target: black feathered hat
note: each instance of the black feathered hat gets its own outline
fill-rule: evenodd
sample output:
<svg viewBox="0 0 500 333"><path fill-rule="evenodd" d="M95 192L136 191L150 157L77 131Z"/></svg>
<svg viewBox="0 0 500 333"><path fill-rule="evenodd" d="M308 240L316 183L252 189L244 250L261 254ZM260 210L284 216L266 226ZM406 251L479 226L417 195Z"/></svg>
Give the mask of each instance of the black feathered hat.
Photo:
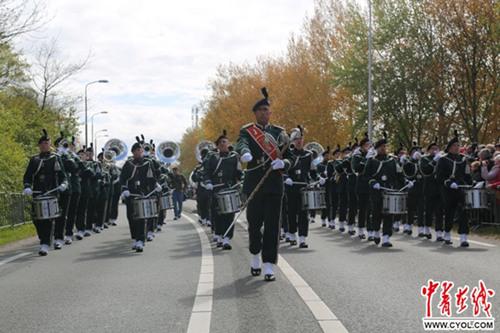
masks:
<svg viewBox="0 0 500 333"><path fill-rule="evenodd" d="M330 146L327 146L327 148L322 154L323 157L329 154L331 149ZM333 154L337 153L335 152L337 151L333 151Z"/></svg>
<svg viewBox="0 0 500 333"><path fill-rule="evenodd" d="M218 145L219 145L220 141L224 139L228 139L227 134L227 133L226 129L223 129L222 134L215 140L215 144Z"/></svg>
<svg viewBox="0 0 500 333"><path fill-rule="evenodd" d="M421 147L420 147L416 141L413 141L412 143L413 145L410 150L410 155L414 153L412 152L419 151L423 148Z"/></svg>
<svg viewBox="0 0 500 333"><path fill-rule="evenodd" d="M50 137L49 137L47 132L46 129L42 129L42 133L43 133L41 137L39 138L38 143L39 144L43 143L44 142L50 141Z"/></svg>
<svg viewBox="0 0 500 333"><path fill-rule="evenodd" d="M351 147L350 145L350 149L353 150L360 146L359 143L358 139L356 136L354 139L354 145L353 143ZM349 144L351 144L350 142Z"/></svg>
<svg viewBox="0 0 500 333"><path fill-rule="evenodd" d="M438 142L437 144L438 139L439 138L435 137L433 142L430 143L427 147L427 151L428 151L434 146L438 146Z"/></svg>
<svg viewBox="0 0 500 333"><path fill-rule="evenodd" d="M343 148L341 152L344 153L350 151L352 151L352 142L349 142L345 148Z"/></svg>
<svg viewBox="0 0 500 333"><path fill-rule="evenodd" d="M140 136L136 136L136 141L138 141L134 143L131 148L131 152L135 152L134 151L143 147L143 141L138 137Z"/></svg>
<svg viewBox="0 0 500 333"><path fill-rule="evenodd" d="M459 143L458 131L456 130L454 130L454 137L448 142L446 147L445 152L448 152L449 149L453 144L458 143Z"/></svg>
<svg viewBox="0 0 500 333"><path fill-rule="evenodd" d="M86 150L86 152L93 152L93 143L90 143L90 145Z"/></svg>
<svg viewBox="0 0 500 333"><path fill-rule="evenodd" d="M404 147L402 142L400 142L398 148L396 148L394 153L396 156L399 155L400 152L403 151L404 151Z"/></svg>
<svg viewBox="0 0 500 333"><path fill-rule="evenodd" d="M376 149L383 145L388 143L387 138L387 134L384 130L383 134L383 138L380 139L375 143L374 148Z"/></svg>
<svg viewBox="0 0 500 333"><path fill-rule="evenodd" d="M261 92L264 98L256 102L253 107L252 110L254 112L262 106L270 106L270 102L268 98L269 96L266 87L262 87L264 88L261 88Z"/></svg>
<svg viewBox="0 0 500 333"><path fill-rule="evenodd" d="M368 132L365 132L364 135L363 139L361 139L360 143L359 141L359 146L362 146L368 142L370 142L369 135L368 137Z"/></svg>

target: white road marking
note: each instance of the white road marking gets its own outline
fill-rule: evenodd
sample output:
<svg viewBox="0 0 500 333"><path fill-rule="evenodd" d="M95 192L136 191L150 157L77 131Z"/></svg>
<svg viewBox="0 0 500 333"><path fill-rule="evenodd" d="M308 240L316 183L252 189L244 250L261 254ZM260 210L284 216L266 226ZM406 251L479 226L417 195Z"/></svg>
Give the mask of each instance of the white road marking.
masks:
<svg viewBox="0 0 500 333"><path fill-rule="evenodd" d="M308 307L320 326L323 332L328 333L348 333L347 329L328 307L307 283L292 267L281 255L278 255L278 266L283 273L287 278L295 289L299 296ZM240 220L237 221L246 231L249 228Z"/></svg>
<svg viewBox="0 0 500 333"><path fill-rule="evenodd" d="M185 214L182 214L195 228L200 239L202 252L200 274L196 294L192 311L188 326L187 333L210 333L210 328L213 300L214 270L214 262L209 239L205 232L199 225L197 222Z"/></svg>
<svg viewBox="0 0 500 333"><path fill-rule="evenodd" d="M25 252L18 254L8 258L2 261L0 261L0 266L4 265L10 262L14 261L18 259L26 256L31 254L33 253L28 252Z"/></svg>
<svg viewBox="0 0 500 333"><path fill-rule="evenodd" d="M496 245L483 242L472 240L469 239L468 241L469 243L478 245L488 247L497 247ZM451 238L457 241L460 241L460 238L456 237L453 237Z"/></svg>

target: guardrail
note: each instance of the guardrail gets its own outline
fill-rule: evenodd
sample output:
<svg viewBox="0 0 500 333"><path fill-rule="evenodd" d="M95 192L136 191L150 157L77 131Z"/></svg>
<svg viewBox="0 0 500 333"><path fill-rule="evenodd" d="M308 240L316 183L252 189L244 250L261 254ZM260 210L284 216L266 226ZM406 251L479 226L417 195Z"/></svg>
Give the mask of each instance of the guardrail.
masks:
<svg viewBox="0 0 500 333"><path fill-rule="evenodd" d="M30 207L28 199L21 193L0 192L0 228L11 227L20 224L31 222Z"/></svg>

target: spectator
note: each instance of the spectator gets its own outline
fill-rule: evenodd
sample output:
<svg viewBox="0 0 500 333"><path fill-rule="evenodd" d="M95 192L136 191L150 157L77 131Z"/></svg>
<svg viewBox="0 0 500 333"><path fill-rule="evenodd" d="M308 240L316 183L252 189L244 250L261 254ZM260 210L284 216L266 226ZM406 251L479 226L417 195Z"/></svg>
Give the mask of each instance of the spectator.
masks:
<svg viewBox="0 0 500 333"><path fill-rule="evenodd" d="M488 169L488 162L486 161L481 162L483 163L481 169L481 177L485 180L487 181L487 185L491 187L495 183L497 187L499 183L500 185L500 153L496 152L494 159L494 165L490 168L492 169Z"/></svg>
<svg viewBox="0 0 500 333"><path fill-rule="evenodd" d="M481 176L481 162L477 161L475 161L471 163L470 167L472 180L474 181L474 183L482 182L483 180Z"/></svg>
<svg viewBox="0 0 500 333"><path fill-rule="evenodd" d="M173 195L174 213L175 215L174 220L180 219L182 211L182 207L184 199L184 193L187 187L187 181L183 174L182 176L178 167L173 167L172 171L173 171L172 181L174 190L173 191Z"/></svg>

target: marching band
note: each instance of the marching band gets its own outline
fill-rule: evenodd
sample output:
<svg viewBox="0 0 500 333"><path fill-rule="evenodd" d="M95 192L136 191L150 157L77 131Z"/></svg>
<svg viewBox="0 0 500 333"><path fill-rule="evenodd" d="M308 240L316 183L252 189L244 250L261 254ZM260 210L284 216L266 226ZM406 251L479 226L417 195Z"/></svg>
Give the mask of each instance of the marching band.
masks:
<svg viewBox="0 0 500 333"><path fill-rule="evenodd" d="M250 263L250 274L257 277L263 273L265 281L274 281L280 241L303 250L311 246L307 241L309 226L318 211L321 215L322 226L346 234L359 241L365 240L384 247L392 247L391 237L403 224L403 234L412 235L413 223L417 227L419 239L433 239L431 227L435 229L435 241L448 245L452 244L451 234L454 222L458 221L458 233L461 247L468 247L469 221L464 209L477 209L477 197L482 198L485 182L473 182L470 158L461 152L458 132L448 142L442 155L436 139L427 145L425 152L415 141L407 154L401 143L394 154L389 154L387 134L373 143L366 133L360 141L356 138L343 147L338 143L333 151L328 145L326 150L317 142L305 143L305 129L299 125L288 133L281 127L271 124L271 103L266 89L262 88L263 97L251 108L256 121L242 126L234 149L225 130L213 141L203 141L198 144L195 152L198 163L188 179L195 193L199 223L211 229L215 246L230 251L235 221L244 210L248 224ZM77 151L74 137L68 138L61 133L54 143L58 153L52 152L49 134L44 130L38 142L39 153L30 159L24 177L24 194L32 197L32 214L40 242L39 255L46 256L54 238L53 247L57 250L73 242L73 237L79 240L117 224L119 201L124 201L134 251L143 252L146 242L155 240L155 232L161 231L168 209L174 209L174 219L180 219L187 182L175 165L181 153L177 144L167 141L156 146L152 140L147 142L142 134L131 147L132 156L127 159L127 145L118 139L109 140L95 161L93 144ZM480 157L479 174L488 177L493 166ZM116 162L124 160L124 164L119 168Z"/></svg>

